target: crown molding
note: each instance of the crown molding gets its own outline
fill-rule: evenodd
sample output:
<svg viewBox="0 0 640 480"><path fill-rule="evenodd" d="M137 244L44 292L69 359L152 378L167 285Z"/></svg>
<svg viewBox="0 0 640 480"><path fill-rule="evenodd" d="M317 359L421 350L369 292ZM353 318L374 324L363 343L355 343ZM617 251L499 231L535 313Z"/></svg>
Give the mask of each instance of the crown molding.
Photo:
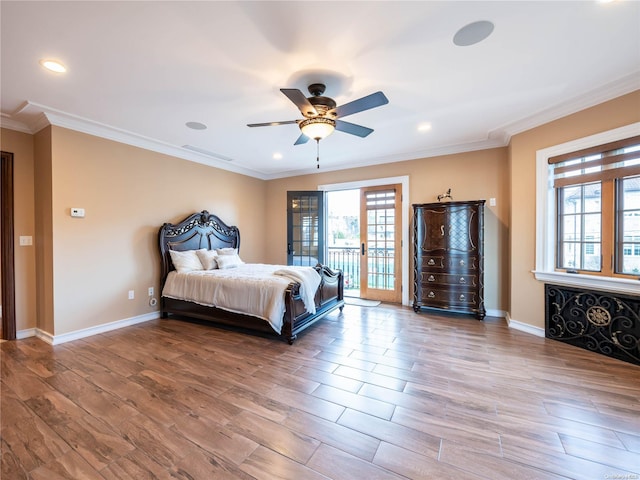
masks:
<svg viewBox="0 0 640 480"><path fill-rule="evenodd" d="M11 114L2 113L0 120L1 127L26 133L34 134L49 125L54 125L198 163L263 180L270 180L318 173L318 169L312 168L265 173L239 166L227 157L210 152L200 152L192 147L173 145L33 102L27 101ZM461 144L455 144L435 147L423 150L375 158L323 168L323 172L341 170L455 154L508 146L512 136L640 89L640 70L631 74L549 108L543 109L517 121L502 126L488 132L485 139Z"/></svg>
<svg viewBox="0 0 640 480"><path fill-rule="evenodd" d="M436 147L428 149L411 152L404 152L398 155L385 156L359 161L355 161L347 164L343 163L333 166L322 166L320 171L324 172L344 170L356 168L369 167L375 165L395 163L422 159L439 156L449 155L496 148L504 147L509 143L501 136L496 134L495 138L488 138L483 140L461 144L454 144ZM266 180L271 180L296 176L317 174L319 172L315 166L303 169L278 172L266 175Z"/></svg>
<svg viewBox="0 0 640 480"><path fill-rule="evenodd" d="M19 127L14 129L34 134L49 125L57 126L102 138L183 159L213 167L265 180L266 178L262 173L233 164L228 157L216 157L202 153L183 147L174 145L104 124L40 104L34 102L27 101L12 116L2 117L2 126L5 126L5 118L7 128L11 128L9 124Z"/></svg>
<svg viewBox="0 0 640 480"><path fill-rule="evenodd" d="M0 127L3 128L29 134L33 134L34 133L31 128L27 125L21 122L14 119L9 115L1 112L0 117Z"/></svg>
<svg viewBox="0 0 640 480"><path fill-rule="evenodd" d="M543 109L529 116L515 122L507 124L492 131L489 135L502 135L507 139L507 144L513 135L526 131L597 105L640 89L640 69L633 73L606 84L598 88L581 95L573 97L566 101L549 108Z"/></svg>

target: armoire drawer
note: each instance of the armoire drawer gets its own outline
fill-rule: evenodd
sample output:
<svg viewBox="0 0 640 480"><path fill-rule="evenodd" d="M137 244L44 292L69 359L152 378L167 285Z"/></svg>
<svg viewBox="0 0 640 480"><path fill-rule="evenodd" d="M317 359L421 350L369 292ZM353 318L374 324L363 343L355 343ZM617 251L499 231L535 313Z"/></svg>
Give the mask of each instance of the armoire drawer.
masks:
<svg viewBox="0 0 640 480"><path fill-rule="evenodd" d="M478 258L474 256L466 257L443 255L442 256L436 255L430 255L422 257L422 271L436 271L440 270L451 271L478 271Z"/></svg>
<svg viewBox="0 0 640 480"><path fill-rule="evenodd" d="M432 273L423 271L421 275L422 288L429 288L430 285L450 285L471 286L476 287L478 283L477 280L477 275L473 274L460 274L438 273Z"/></svg>
<svg viewBox="0 0 640 480"><path fill-rule="evenodd" d="M474 307L478 305L478 298L475 292L469 289L444 289L423 287L421 303L425 305L438 306L446 306L455 307L459 306L464 307Z"/></svg>

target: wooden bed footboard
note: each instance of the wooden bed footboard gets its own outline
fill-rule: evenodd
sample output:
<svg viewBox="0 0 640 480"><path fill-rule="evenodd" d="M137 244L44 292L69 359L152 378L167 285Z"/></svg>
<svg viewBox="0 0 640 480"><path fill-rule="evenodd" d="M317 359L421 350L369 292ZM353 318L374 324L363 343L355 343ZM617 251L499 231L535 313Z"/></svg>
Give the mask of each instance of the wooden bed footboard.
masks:
<svg viewBox="0 0 640 480"><path fill-rule="evenodd" d="M319 264L314 267L321 277L321 281L315 296L316 314L310 314L306 310L299 294L299 283L291 283L285 293L285 303L286 307L282 330L282 334L291 345L296 338L297 334L329 313L337 308L342 312L344 305L344 289L343 274L340 270L334 271L323 265Z"/></svg>

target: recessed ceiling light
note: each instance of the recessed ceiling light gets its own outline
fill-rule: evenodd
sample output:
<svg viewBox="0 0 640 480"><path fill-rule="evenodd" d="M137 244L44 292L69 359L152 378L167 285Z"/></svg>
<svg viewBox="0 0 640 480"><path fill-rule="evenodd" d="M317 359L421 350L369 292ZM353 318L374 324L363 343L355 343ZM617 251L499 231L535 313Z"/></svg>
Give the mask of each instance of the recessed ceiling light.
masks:
<svg viewBox="0 0 640 480"><path fill-rule="evenodd" d="M59 73L63 73L66 72L66 67L61 63L57 61L48 59L41 59L39 62L41 66L53 72Z"/></svg>
<svg viewBox="0 0 640 480"><path fill-rule="evenodd" d="M422 123L418 125L417 130L420 132L425 132L430 131L432 127L431 123Z"/></svg>
<svg viewBox="0 0 640 480"><path fill-rule="evenodd" d="M283 158L282 154L277 152L273 154L273 159L279 160Z"/></svg>
<svg viewBox="0 0 640 480"><path fill-rule="evenodd" d="M186 124L185 124L188 128L196 130L202 130L207 129L207 126L205 124L198 122L186 122Z"/></svg>
<svg viewBox="0 0 640 480"><path fill-rule="evenodd" d="M453 39L454 44L461 46L468 46L476 44L487 38L494 30L494 23L487 21L478 21L469 24L461 28L455 35Z"/></svg>

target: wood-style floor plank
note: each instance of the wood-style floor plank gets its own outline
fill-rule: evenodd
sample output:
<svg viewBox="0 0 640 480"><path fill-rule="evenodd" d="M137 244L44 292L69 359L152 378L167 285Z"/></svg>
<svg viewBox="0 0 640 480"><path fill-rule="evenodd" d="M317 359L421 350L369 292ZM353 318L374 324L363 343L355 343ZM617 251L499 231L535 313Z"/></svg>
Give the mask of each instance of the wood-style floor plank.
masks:
<svg viewBox="0 0 640 480"><path fill-rule="evenodd" d="M457 478L471 480L505 478L552 479L640 478L640 367L551 340L508 329L504 320L487 317L483 323L469 317L416 313L410 308L383 304L374 308L347 305L342 313L334 312L300 335L293 347L273 336L253 335L175 319L151 321L53 347L36 338L0 343L0 472L2 479L61 479L320 480Z"/></svg>
<svg viewBox="0 0 640 480"><path fill-rule="evenodd" d="M435 458L428 457L392 444L382 442L374 458L373 463L405 477L415 479L427 479L446 478L466 480L484 480L484 478L475 474L444 463Z"/></svg>

